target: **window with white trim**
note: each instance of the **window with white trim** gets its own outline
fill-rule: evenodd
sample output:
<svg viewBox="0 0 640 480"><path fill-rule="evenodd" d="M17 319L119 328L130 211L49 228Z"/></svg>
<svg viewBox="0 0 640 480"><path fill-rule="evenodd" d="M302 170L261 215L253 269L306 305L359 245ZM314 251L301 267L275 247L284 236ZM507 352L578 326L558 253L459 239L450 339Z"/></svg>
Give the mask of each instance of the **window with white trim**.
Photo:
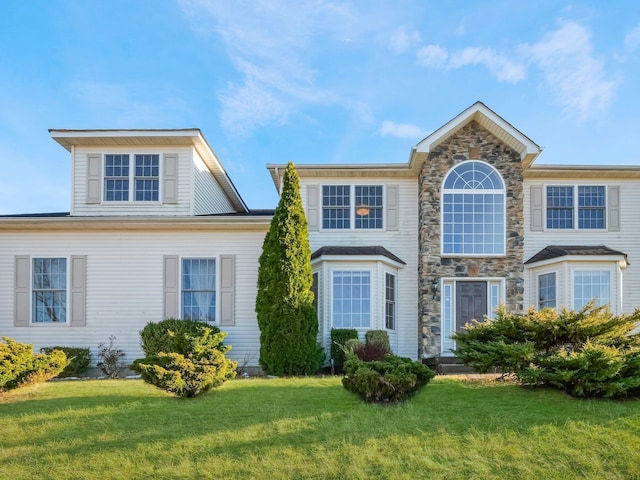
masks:
<svg viewBox="0 0 640 480"><path fill-rule="evenodd" d="M132 198L137 202L159 201L159 168L160 158L159 154L134 154L134 169L130 168L130 154L104 154L104 201L118 201L127 202ZM133 192L130 191L133 185Z"/></svg>
<svg viewBox="0 0 640 480"><path fill-rule="evenodd" d="M446 255L505 255L505 186L501 176L491 165L480 161L464 161L450 170L443 183L442 208L442 253Z"/></svg>
<svg viewBox="0 0 640 480"><path fill-rule="evenodd" d="M214 322L216 318L216 266L215 259L211 258L182 258L182 318L186 320L193 320L209 322Z"/></svg>
<svg viewBox="0 0 640 480"><path fill-rule="evenodd" d="M573 273L573 309L579 310L592 300L596 299L596 307L611 303L611 272L608 270L575 270Z"/></svg>
<svg viewBox="0 0 640 480"><path fill-rule="evenodd" d="M371 275L370 271L332 271L332 324L334 328L369 328L371 324Z"/></svg>
<svg viewBox="0 0 640 480"><path fill-rule="evenodd" d="M396 276L387 272L385 275L385 328L389 330L396 330Z"/></svg>
<svg viewBox="0 0 640 480"><path fill-rule="evenodd" d="M561 186L550 185L546 186L546 197L547 229L606 229L606 186L595 185Z"/></svg>
<svg viewBox="0 0 640 480"><path fill-rule="evenodd" d="M379 185L322 185L322 229L383 229L383 187Z"/></svg>
<svg viewBox="0 0 640 480"><path fill-rule="evenodd" d="M158 201L159 197L159 154L135 154L135 175L134 179L135 191L135 201Z"/></svg>
<svg viewBox="0 0 640 480"><path fill-rule="evenodd" d="M129 201L129 155L125 154L105 154L104 195L104 201Z"/></svg>
<svg viewBox="0 0 640 480"><path fill-rule="evenodd" d="M67 258L33 258L32 265L32 319L33 323L67 323Z"/></svg>
<svg viewBox="0 0 640 480"><path fill-rule="evenodd" d="M549 308L557 308L557 298L556 275L555 271L554 272L538 275L538 309Z"/></svg>

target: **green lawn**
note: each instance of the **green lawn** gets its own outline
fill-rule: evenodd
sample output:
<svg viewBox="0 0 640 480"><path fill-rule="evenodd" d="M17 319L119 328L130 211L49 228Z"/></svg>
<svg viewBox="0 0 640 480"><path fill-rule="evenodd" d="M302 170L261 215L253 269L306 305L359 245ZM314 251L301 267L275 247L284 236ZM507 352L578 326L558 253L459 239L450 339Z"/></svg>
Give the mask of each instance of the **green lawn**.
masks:
<svg viewBox="0 0 640 480"><path fill-rule="evenodd" d="M0 396L0 479L129 479L144 478L291 479L295 478L398 479L547 479L560 478L625 479L640 478L640 401L576 400L552 390L529 390L513 385L438 377L409 402L395 407L367 405L342 388L338 377L298 379L252 379L227 382L222 387L195 399L176 399L138 380L55 382L32 386Z"/></svg>

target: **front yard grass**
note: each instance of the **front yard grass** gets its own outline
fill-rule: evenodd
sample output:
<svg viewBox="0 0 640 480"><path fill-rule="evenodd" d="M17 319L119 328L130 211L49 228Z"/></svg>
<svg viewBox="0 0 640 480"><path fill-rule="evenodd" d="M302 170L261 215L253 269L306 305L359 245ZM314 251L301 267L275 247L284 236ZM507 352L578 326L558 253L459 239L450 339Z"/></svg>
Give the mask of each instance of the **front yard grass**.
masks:
<svg viewBox="0 0 640 480"><path fill-rule="evenodd" d="M177 399L138 380L54 382L27 387L0 396L0 479L185 479L189 478L260 479L386 479L549 479L588 478L627 479L640 478L640 401L577 400L550 389L528 390L512 384L473 381L457 378L436 378L407 403L395 406L368 405L342 388L339 377L235 380L195 399Z"/></svg>

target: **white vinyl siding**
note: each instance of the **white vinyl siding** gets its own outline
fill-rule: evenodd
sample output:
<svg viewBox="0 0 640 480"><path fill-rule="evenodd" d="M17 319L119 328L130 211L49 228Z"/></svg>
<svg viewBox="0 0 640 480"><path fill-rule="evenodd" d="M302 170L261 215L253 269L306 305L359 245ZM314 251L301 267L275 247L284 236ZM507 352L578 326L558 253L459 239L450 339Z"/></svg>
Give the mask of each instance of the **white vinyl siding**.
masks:
<svg viewBox="0 0 640 480"><path fill-rule="evenodd" d="M312 252L323 246L336 245L350 246L377 245L382 246L407 263L393 272L396 276L396 331L389 331L393 350L400 355L416 359L418 351L418 341L415 336L419 319L418 304L418 183L415 178L381 177L344 180L338 177L305 177L301 174L301 190L304 206L306 211L309 199L307 187L320 186L318 195L322 194L322 185L382 185L386 195L388 186L394 186L394 215L397 211L396 229L354 229L326 230L321 228L317 231L309 230L309 239ZM314 270L319 272L320 291L318 308L319 316L319 328L323 335L322 343L326 350L330 345L329 333L331 329L331 275L328 267L343 270L361 270L364 259L356 257L341 258L337 263L324 261L322 265L314 265ZM383 285L385 273L391 270L377 263L372 280L372 312L372 328L381 329L385 328L384 307L384 292ZM322 208L321 200L318 207ZM320 220L323 213L319 212Z"/></svg>
<svg viewBox="0 0 640 480"><path fill-rule="evenodd" d="M3 241L0 247L0 332L21 342L33 343L36 351L43 346L62 345L90 347L95 355L98 343L115 334L117 347L123 349L127 355L125 361L129 362L141 356L139 331L149 322L158 322L164 318L163 308L165 291L163 279L165 257L192 258L211 257L213 251L221 262L225 254L235 255L235 325L225 325L220 328L229 333L224 343L234 346L227 356L238 361L249 360L249 365L258 366L259 336L255 312L255 302L258 261L267 227L266 223L262 229L235 230L217 229L213 226L207 231L180 232L164 231L134 232L117 230L32 233L17 233L3 232ZM78 252L86 257L86 328L56 328L51 324L37 324L27 328L14 326L14 275L16 262L26 256L33 258L72 258Z"/></svg>
<svg viewBox="0 0 640 480"><path fill-rule="evenodd" d="M193 198L192 202L193 206L193 215L202 215L220 213L231 213L235 211L233 206L224 192L195 149L193 149L194 158L192 171L193 179Z"/></svg>
<svg viewBox="0 0 640 480"><path fill-rule="evenodd" d="M72 203L71 214L75 216L127 216L136 215L147 216L151 215L186 216L190 214L191 200L191 181L192 149L188 147L149 146L144 148L140 147L75 147L72 165ZM164 203L160 201L133 201L135 193L133 186L129 184L129 194L128 201L106 201L104 197L106 192L102 192L101 202L87 203L87 187L92 184L87 181L88 169L88 155L94 156L98 153L101 157L101 191L105 187L104 175L105 171L104 156L111 154L125 154L129 154L130 160L130 170L135 168L134 154L159 154L159 164L160 185L162 181L163 159L164 154L177 155L176 188L176 197L174 203ZM134 181L132 172L130 181ZM160 199L163 192L159 191Z"/></svg>
<svg viewBox="0 0 640 480"><path fill-rule="evenodd" d="M524 262L549 245L583 245L594 246L603 245L627 254L630 264L619 273L615 270L620 268L609 261L605 266L612 269L611 286L611 298L612 310L622 313L630 313L640 305L640 264L632 260L640 257L640 223L636 206L640 204L640 180L626 180L622 178L593 183L586 179L568 181L560 179L545 182L530 180L525 180L525 202L524 206L525 224ZM576 228L563 230L557 229L531 230L531 213L532 208L530 192L533 186L568 185L605 185L608 194L607 203L607 220L612 216L611 192L616 192L615 215L618 221L615 231L611 227L611 222L607 221L607 228L601 229L580 230ZM588 269L600 269L604 264L587 255L578 263L562 264L552 270L557 271L558 307L573 308L569 270L579 264ZM529 306L538 307L537 277L544 269L525 266L525 308ZM548 273L550 268L544 267Z"/></svg>

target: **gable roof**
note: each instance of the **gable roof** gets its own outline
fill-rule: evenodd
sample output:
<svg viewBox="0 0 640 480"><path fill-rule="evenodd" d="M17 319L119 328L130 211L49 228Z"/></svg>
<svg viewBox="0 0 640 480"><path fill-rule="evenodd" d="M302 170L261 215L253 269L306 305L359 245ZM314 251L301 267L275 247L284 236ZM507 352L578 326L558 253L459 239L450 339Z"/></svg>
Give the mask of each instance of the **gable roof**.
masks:
<svg viewBox="0 0 640 480"><path fill-rule="evenodd" d="M436 147L469 123L475 121L504 143L519 153L524 167L529 167L543 149L479 100L444 125L426 137L413 148L410 159L410 164L416 162L421 163L425 161L429 153Z"/></svg>
<svg viewBox="0 0 640 480"><path fill-rule="evenodd" d="M526 264L530 264L567 256L622 256L628 265L627 256L625 253L615 250L603 245L591 246L567 246L551 245L546 247L528 260L523 263Z"/></svg>
<svg viewBox="0 0 640 480"><path fill-rule="evenodd" d="M418 175L431 150L436 147L469 123L475 121L500 140L520 154L523 166L526 170L542 151L542 148L481 102L477 101L444 125L429 135L412 148L408 163L350 164L331 164L325 165L297 164L296 168L300 176L319 177L414 177ZM281 177L286 165L282 164L268 164L267 168L278 191L280 190Z"/></svg>
<svg viewBox="0 0 640 480"><path fill-rule="evenodd" d="M221 163L199 129L195 128L188 129L105 129L78 130L68 129L49 129L52 138L70 153L73 146L139 146L143 147L156 146L193 146L201 157L233 205L238 211L245 212L249 210Z"/></svg>

